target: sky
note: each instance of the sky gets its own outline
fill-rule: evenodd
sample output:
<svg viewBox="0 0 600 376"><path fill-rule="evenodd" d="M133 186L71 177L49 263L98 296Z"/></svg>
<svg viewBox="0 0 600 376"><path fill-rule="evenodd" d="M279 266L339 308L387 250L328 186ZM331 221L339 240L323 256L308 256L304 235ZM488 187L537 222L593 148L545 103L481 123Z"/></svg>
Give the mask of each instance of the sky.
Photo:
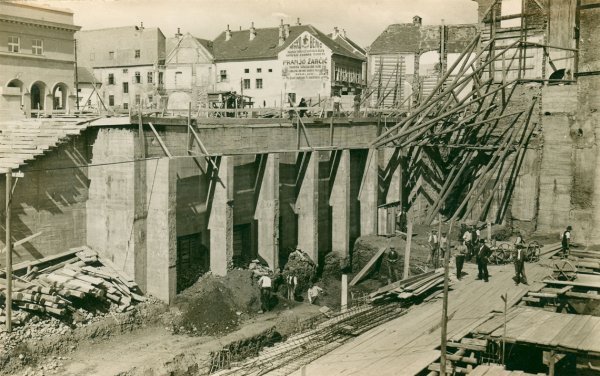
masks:
<svg viewBox="0 0 600 376"><path fill-rule="evenodd" d="M472 23L477 21L477 3L472 0L209 0L32 0L22 0L29 3L44 4L53 7L71 9L74 13L75 23L85 29L137 25L142 21L146 27L159 27L167 37L173 36L180 26L182 34L188 32L197 37L207 39L215 39L229 23L231 30L248 29L252 21L257 28L278 26L281 19L286 23L294 24L299 16L301 24L311 24L326 33L332 32L334 26L346 30L348 36L364 47L370 45L381 32L390 24L411 22L414 15L422 16L424 24L439 24L443 18L447 24Z"/></svg>

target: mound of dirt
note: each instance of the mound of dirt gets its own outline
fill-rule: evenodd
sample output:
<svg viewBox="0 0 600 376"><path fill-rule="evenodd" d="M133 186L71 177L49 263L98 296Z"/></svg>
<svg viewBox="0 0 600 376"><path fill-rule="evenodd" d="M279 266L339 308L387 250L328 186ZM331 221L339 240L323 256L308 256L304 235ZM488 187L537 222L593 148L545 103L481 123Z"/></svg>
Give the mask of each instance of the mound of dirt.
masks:
<svg viewBox="0 0 600 376"><path fill-rule="evenodd" d="M193 335L217 335L231 332L237 328L243 314L258 311L260 307L259 289L251 271L245 270L233 270L225 277L219 277L208 274L199 279L195 284L175 298L174 306L177 311L172 320L172 327L174 332L179 333L183 332Z"/></svg>
<svg viewBox="0 0 600 376"><path fill-rule="evenodd" d="M399 259L393 267L397 278L401 278L403 273L406 242L404 236L398 236L389 238L385 237L372 235L358 238L355 243L352 256L352 272L355 276L372 258L382 248L387 248L394 246L399 255ZM410 270L412 274L417 274L423 272L429 252L429 248L425 235L414 235L411 244ZM378 260L371 272L371 277L375 276L385 282L387 282L389 271L385 254Z"/></svg>
<svg viewBox="0 0 600 376"><path fill-rule="evenodd" d="M284 280L287 280L287 277L291 275L296 276L298 282L296 290L297 294L300 294L308 289L311 282L315 279L317 268L314 262L310 258L309 256L302 252L296 251L290 254L282 274L283 274Z"/></svg>

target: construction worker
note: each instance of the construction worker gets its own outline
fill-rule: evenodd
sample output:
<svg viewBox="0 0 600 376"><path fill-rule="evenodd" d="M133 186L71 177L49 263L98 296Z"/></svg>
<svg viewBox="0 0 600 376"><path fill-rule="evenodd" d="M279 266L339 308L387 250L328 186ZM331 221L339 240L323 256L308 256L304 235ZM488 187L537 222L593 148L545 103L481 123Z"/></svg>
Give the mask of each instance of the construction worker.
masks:
<svg viewBox="0 0 600 376"><path fill-rule="evenodd" d="M395 282L397 280L396 267L397 262L399 258L399 256L394 247L395 246L390 246L389 250L387 254L388 279L388 284Z"/></svg>
<svg viewBox="0 0 600 376"><path fill-rule="evenodd" d="M292 301L295 300L295 293L298 282L297 277L294 272L294 268L289 270L290 274L289 274L286 279L287 289L287 296L288 300Z"/></svg>
<svg viewBox="0 0 600 376"><path fill-rule="evenodd" d="M333 98L332 97L334 117L336 117L340 116L341 102L341 98L338 92L335 92Z"/></svg>
<svg viewBox="0 0 600 376"><path fill-rule="evenodd" d="M462 275L462 270L467 252L468 252L467 247L464 241L461 241L461 242L458 248L458 252L455 257L456 269L456 275L458 279L460 279Z"/></svg>
<svg viewBox="0 0 600 376"><path fill-rule="evenodd" d="M439 240L440 257L443 259L445 258L445 252L448 246L448 241L447 234L444 232L443 232Z"/></svg>
<svg viewBox="0 0 600 376"><path fill-rule="evenodd" d="M466 228L462 239L467 249L466 258L469 262L474 254L473 249L472 238L472 234L469 228Z"/></svg>
<svg viewBox="0 0 600 376"><path fill-rule="evenodd" d="M528 285L525 273L525 251L524 247L520 246L516 246L515 249L514 265L515 267L515 275L513 279L518 286L520 282L526 285Z"/></svg>
<svg viewBox="0 0 600 376"><path fill-rule="evenodd" d="M298 105L298 107L302 108L306 108L307 106L307 104L304 98L301 98L300 102ZM304 117L307 111L306 109L303 109L299 110L299 117Z"/></svg>
<svg viewBox="0 0 600 376"><path fill-rule="evenodd" d="M361 96L360 92L356 92L356 93L353 99L353 109L354 117L359 117L360 113Z"/></svg>
<svg viewBox="0 0 600 376"><path fill-rule="evenodd" d="M323 293L323 289L318 286L312 283L308 290L308 296L309 304L317 304L317 301L320 294Z"/></svg>
<svg viewBox="0 0 600 376"><path fill-rule="evenodd" d="M430 249L430 254L427 263L432 263L430 264L435 265L435 258L437 254L438 246L439 246L437 230L431 230L428 237L428 242Z"/></svg>
<svg viewBox="0 0 600 376"><path fill-rule="evenodd" d="M482 279L487 283L489 278L489 273L487 267L488 262L488 258L491 254L491 250L485 243L485 239L479 239L479 245L478 249L476 253L476 259L478 267L478 280Z"/></svg>
<svg viewBox="0 0 600 376"><path fill-rule="evenodd" d="M516 251L525 247L525 244L522 236L520 232L517 232L517 235L514 244L514 250Z"/></svg>
<svg viewBox="0 0 600 376"><path fill-rule="evenodd" d="M267 275L262 275L258 281L258 284L260 288L261 309L260 313L265 312L269 310L271 295L272 287L272 283L271 278Z"/></svg>
<svg viewBox="0 0 600 376"><path fill-rule="evenodd" d="M569 256L569 252L571 239L571 232L572 228L569 224L566 229L562 234L561 239L561 246L562 250L561 251L564 257L568 257Z"/></svg>

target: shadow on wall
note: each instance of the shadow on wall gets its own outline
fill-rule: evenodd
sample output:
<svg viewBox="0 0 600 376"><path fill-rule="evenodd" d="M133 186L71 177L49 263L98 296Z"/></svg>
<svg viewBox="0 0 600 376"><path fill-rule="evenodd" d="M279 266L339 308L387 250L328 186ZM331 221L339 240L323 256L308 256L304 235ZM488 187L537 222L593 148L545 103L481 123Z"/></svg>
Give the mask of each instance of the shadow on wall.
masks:
<svg viewBox="0 0 600 376"><path fill-rule="evenodd" d="M72 247L86 243L86 219L85 204L88 197L89 180L86 166L91 161L89 145L93 144L91 132L84 132L83 134L72 138L66 143L29 162L22 170L24 177L17 180L13 177L14 194L12 204L11 228L12 242L17 241L41 231L44 232L40 236L14 249L14 263L37 258L65 251ZM1 209L0 240L4 242L6 231L6 211ZM0 184L1 207L6 208L6 183L3 175Z"/></svg>

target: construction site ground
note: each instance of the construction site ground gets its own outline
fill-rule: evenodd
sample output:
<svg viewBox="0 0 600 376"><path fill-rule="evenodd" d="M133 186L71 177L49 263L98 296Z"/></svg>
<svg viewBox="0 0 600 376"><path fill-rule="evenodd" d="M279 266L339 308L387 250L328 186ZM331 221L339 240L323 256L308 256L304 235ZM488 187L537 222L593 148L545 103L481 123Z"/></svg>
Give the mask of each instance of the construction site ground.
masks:
<svg viewBox="0 0 600 376"><path fill-rule="evenodd" d="M131 375L196 374L199 364L206 364L210 359L210 353L236 341L251 339L271 330L283 337L297 330L299 322L318 316L323 316L319 309L324 306L339 310L340 292L340 282L338 276L324 275L318 282L326 292L318 305L309 305L306 301L290 302L284 298L285 290L278 293L278 303L272 311L259 315L258 287L248 282L251 274L249 270L234 270L224 279L204 275L194 286L182 293L170 307L155 301L150 301L137 306L135 311L119 314L109 314L90 325L63 333L50 335L40 341L30 340L15 349L10 360L0 371L0 375L36 376L41 375ZM385 238L373 236L362 240L357 247L366 254L374 254L378 248L394 244L402 256L405 243L402 237ZM425 229L414 237L411 264L414 274L423 271L428 253ZM363 282L351 289L360 296L370 292L387 283L386 269L377 266Z"/></svg>
<svg viewBox="0 0 600 376"><path fill-rule="evenodd" d="M377 327L338 348L298 370L294 375L367 375L371 374L384 375L413 375L426 368L439 357L442 300L438 299L412 307L406 315ZM509 306L517 303L527 291L538 289L544 285L538 282L550 273L548 260L543 258L539 263L526 264L526 271L530 284L516 286L512 278L514 274L514 265L489 265L490 279L488 283L477 279L477 266L472 263L466 263L461 281L455 281L449 295L448 324L448 339L458 341L478 325L488 319L494 310L499 311L503 310L502 294L508 294ZM546 250L557 247L554 245L545 247Z"/></svg>

